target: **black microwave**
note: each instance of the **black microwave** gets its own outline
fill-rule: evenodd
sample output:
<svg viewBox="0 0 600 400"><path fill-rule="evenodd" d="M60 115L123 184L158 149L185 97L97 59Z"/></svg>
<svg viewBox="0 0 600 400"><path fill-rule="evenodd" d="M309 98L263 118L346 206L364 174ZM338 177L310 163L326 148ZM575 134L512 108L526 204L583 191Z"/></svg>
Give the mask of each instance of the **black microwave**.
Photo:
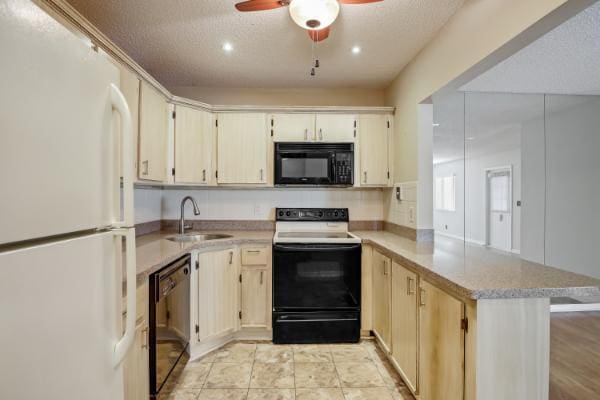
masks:
<svg viewBox="0 0 600 400"><path fill-rule="evenodd" d="M302 185L325 186L352 186L354 182L354 144L350 143L275 143L275 185Z"/></svg>

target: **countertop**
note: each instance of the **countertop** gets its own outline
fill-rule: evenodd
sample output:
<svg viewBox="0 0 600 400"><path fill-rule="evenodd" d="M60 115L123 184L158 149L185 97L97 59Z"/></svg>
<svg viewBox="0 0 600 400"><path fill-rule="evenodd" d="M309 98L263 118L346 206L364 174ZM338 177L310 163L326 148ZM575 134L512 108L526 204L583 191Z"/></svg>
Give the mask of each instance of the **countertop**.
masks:
<svg viewBox="0 0 600 400"><path fill-rule="evenodd" d="M353 233L360 237L364 243L372 245L402 261L403 264L433 283L464 298L477 299L561 297L596 295L600 295L600 280L531 262L521 259L519 255L514 255L463 242L459 240L436 235L435 243L416 242L385 231L359 231Z"/></svg>
<svg viewBox="0 0 600 400"><path fill-rule="evenodd" d="M213 233L231 235L231 238L211 240L207 241L184 243L177 243L164 239L168 236L176 233L171 231L168 232L163 231L140 236L136 237L136 256L137 278L138 284L144 281L147 276L159 270L163 267L185 254L195 250L211 249L243 244L271 244L274 233L273 231L211 231L208 233Z"/></svg>
<svg viewBox="0 0 600 400"><path fill-rule="evenodd" d="M493 250L445 237L436 237L435 243L425 242L416 242L386 231L353 231L363 242L383 251L429 281L461 297L473 299L524 298L587 296L600 296L600 280L523 260L519 256ZM215 233L231 235L231 238L191 243L177 243L166 240L165 237L175 232L161 232L136 237L137 251L137 276L138 284L145 281L147 276L192 250L206 250L244 244L272 244L274 231L209 231Z"/></svg>

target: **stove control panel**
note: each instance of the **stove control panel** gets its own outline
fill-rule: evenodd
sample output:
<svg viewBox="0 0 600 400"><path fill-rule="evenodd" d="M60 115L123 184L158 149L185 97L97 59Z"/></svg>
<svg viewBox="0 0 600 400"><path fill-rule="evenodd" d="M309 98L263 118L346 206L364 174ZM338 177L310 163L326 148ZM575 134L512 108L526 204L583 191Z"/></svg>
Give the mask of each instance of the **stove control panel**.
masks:
<svg viewBox="0 0 600 400"><path fill-rule="evenodd" d="M349 213L347 208L276 208L276 221L320 221L345 222L349 222Z"/></svg>

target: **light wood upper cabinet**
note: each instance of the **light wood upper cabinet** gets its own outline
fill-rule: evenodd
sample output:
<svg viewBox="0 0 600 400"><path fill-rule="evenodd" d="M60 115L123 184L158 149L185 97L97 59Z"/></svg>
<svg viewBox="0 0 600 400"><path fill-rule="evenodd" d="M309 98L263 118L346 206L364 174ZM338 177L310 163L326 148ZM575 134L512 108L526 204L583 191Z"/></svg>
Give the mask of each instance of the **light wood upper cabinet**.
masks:
<svg viewBox="0 0 600 400"><path fill-rule="evenodd" d="M119 68L120 74L120 89L127 101L131 114L132 119L133 137L132 149L133 151L132 158L134 161L134 176L138 177L137 170L138 139L139 133L139 111L140 89L140 79L128 68L119 63L115 62ZM122 166L119 164L119 169L122 176ZM120 119L117 112L117 117L120 127ZM123 157L118 157L119 163L120 163Z"/></svg>
<svg viewBox="0 0 600 400"><path fill-rule="evenodd" d="M139 142L138 175L139 179L157 181L167 181L168 176L167 171L168 125L168 107L166 99L155 89L143 81L141 85L140 110L140 127Z"/></svg>
<svg viewBox="0 0 600 400"><path fill-rule="evenodd" d="M425 281L420 281L420 328L419 387L421 400L462 400L464 389L464 332L461 326L461 322L464 317L464 304L448 294Z"/></svg>
<svg viewBox="0 0 600 400"><path fill-rule="evenodd" d="M388 186L390 182L389 154L390 142L390 117L387 115L361 115L359 119L360 169L360 186Z"/></svg>
<svg viewBox="0 0 600 400"><path fill-rule="evenodd" d="M266 119L266 115L261 113L223 113L218 115L217 140L218 156L218 174L217 183L222 184L267 184L268 135Z"/></svg>
<svg viewBox="0 0 600 400"><path fill-rule="evenodd" d="M315 114L275 114L269 117L269 127L272 132L273 140L276 142L297 142L314 141L316 137L315 134Z"/></svg>
<svg viewBox="0 0 600 400"><path fill-rule="evenodd" d="M176 114L175 123L175 183L210 184L214 182L213 157L215 146L215 125L213 115L208 112L178 105L175 110Z"/></svg>
<svg viewBox="0 0 600 400"><path fill-rule="evenodd" d="M417 368L418 346L418 309L417 292L418 284L417 275L403 267L394 261L392 267L392 276L391 337L392 357L400 370L406 383L410 386L414 393L417 391Z"/></svg>
<svg viewBox="0 0 600 400"><path fill-rule="evenodd" d="M315 140L319 142L354 142L357 128L357 115L339 114L317 114L316 119Z"/></svg>
<svg viewBox="0 0 600 400"><path fill-rule="evenodd" d="M373 278L373 328L388 351L390 349L391 339L390 307L391 297L391 259L376 250L373 250L372 266Z"/></svg>
<svg viewBox="0 0 600 400"><path fill-rule="evenodd" d="M198 300L197 309L198 341L200 342L235 332L238 325L239 295L239 252L235 249L201 253L198 257Z"/></svg>

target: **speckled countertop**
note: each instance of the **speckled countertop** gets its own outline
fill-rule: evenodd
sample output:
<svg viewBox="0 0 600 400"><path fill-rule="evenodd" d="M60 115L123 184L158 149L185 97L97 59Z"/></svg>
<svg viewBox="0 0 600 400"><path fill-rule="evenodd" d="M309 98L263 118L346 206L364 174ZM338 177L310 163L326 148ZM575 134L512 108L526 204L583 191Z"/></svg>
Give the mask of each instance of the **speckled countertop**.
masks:
<svg viewBox="0 0 600 400"><path fill-rule="evenodd" d="M362 238L364 243L370 244L395 258L427 280L462 297L475 299L564 297L575 296L600 295L600 280L523 260L518 256L492 250L446 237L436 237L435 243L418 243L385 231L359 231L353 233Z"/></svg>
<svg viewBox="0 0 600 400"><path fill-rule="evenodd" d="M188 243L177 243L165 239L166 237L174 234L174 232L162 232L162 231L136 237L136 244L137 249L136 254L137 278L138 284L144 281L147 276L158 270L185 254L195 250L219 248L235 245L248 244L271 244L274 233L273 231L210 231L209 233L225 234L233 236L230 238Z"/></svg>
<svg viewBox="0 0 600 400"><path fill-rule="evenodd" d="M473 299L562 297L591 295L596 296L600 295L600 280L522 260L518 256L487 249L480 246L466 244L459 240L436 236L436 243L416 242L386 231L353 231L365 243L371 245L397 260L432 283L461 297ZM141 236L136 239L137 249L137 283L143 282L147 276L192 250L207 250L234 245L251 244L271 244L274 231L211 231L210 233L232 234L232 238L192 243L177 243L166 240L174 232L159 232Z"/></svg>

